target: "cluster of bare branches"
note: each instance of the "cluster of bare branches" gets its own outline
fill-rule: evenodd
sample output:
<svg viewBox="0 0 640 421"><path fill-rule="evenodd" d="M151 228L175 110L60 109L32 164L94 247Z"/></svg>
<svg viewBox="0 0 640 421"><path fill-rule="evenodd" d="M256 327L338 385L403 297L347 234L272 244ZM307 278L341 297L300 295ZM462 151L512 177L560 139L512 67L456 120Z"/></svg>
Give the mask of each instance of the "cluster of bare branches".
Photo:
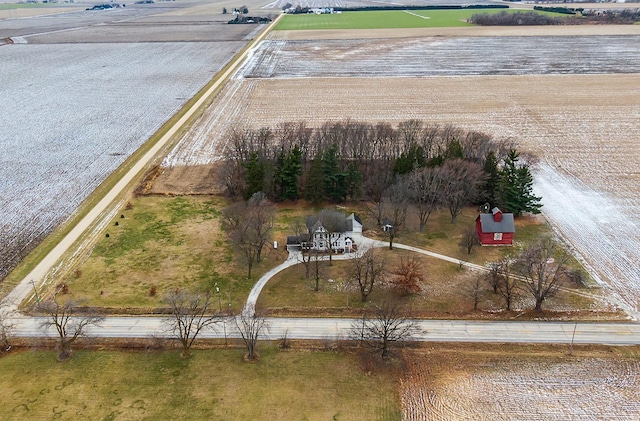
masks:
<svg viewBox="0 0 640 421"><path fill-rule="evenodd" d="M246 359L249 361L255 361L258 357L256 352L258 340L265 330L269 328L267 320L263 317L259 315L252 309L245 308L235 319L236 326L244 342L247 349L247 354Z"/></svg>
<svg viewBox="0 0 640 421"><path fill-rule="evenodd" d="M557 241L550 237L544 237L523 251L516 264L516 267L519 274L523 276L525 281L525 289L532 295L535 300L535 311L542 311L542 305L544 301L555 296L563 285L567 269L566 265L570 257Z"/></svg>
<svg viewBox="0 0 640 421"><path fill-rule="evenodd" d="M387 300L380 304L372 306L368 311L364 313L361 320L353 323L350 333L350 338L360 342L370 347L380 351L382 358L387 358L394 343L412 340L418 334L423 332L421 330L397 301Z"/></svg>
<svg viewBox="0 0 640 421"><path fill-rule="evenodd" d="M183 290L177 290L164 296L164 302L169 305L172 316L167 321L169 331L181 342L182 348L182 358L188 358L191 354L191 348L196 339L204 329L215 329L216 325L224 323L221 313L213 312L210 293L193 293Z"/></svg>
<svg viewBox="0 0 640 421"><path fill-rule="evenodd" d="M535 311L540 312L545 301L555 296L561 289L568 277L567 263L569 259L569 255L555 239L546 236L533 243L528 245L518 254L507 255L495 262L489 263L487 273L482 277L478 276L473 278L468 294L474 299L474 310L476 310L483 291L482 284L482 278L493 293L502 297L506 310L512 310L516 300L524 294L532 297L535 302Z"/></svg>
<svg viewBox="0 0 640 421"><path fill-rule="evenodd" d="M54 328L56 333L56 345L57 357L59 361L64 361L70 358L72 354L72 345L77 339L86 335L88 327L99 324L104 318L96 314L88 313L80 313L78 303L70 299L64 300L58 297L58 294L54 294L51 299L38 302L38 309L46 315L41 323L42 330L49 331L50 328Z"/></svg>
<svg viewBox="0 0 640 421"><path fill-rule="evenodd" d="M385 260L378 250L374 249L370 249L365 252L358 253L351 258L350 263L350 278L357 283L360 293L361 301L365 302L373 290L375 285L381 280L385 273Z"/></svg>
<svg viewBox="0 0 640 421"><path fill-rule="evenodd" d="M263 193L259 192L251 197L248 201L240 201L234 203L223 211L223 224L231 242L240 253L244 259L247 269L247 277L250 278L252 269L255 262L260 262L264 246L270 241L272 233L275 210L273 206L268 200Z"/></svg>

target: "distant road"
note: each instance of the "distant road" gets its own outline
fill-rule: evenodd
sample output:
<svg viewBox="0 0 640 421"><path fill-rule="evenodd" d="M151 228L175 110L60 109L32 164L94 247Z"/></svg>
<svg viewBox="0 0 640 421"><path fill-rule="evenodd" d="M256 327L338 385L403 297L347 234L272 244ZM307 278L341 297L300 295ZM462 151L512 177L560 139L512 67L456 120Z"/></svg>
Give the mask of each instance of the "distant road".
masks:
<svg viewBox="0 0 640 421"><path fill-rule="evenodd" d="M531 343L570 344L572 340L576 344L632 345L640 345L640 324L631 323L551 322L525 321L477 321L455 320L421 320L416 322L423 333L416 335L414 339L419 341L440 342L516 343ZM261 338L275 340L285 337L292 339L334 340L339 339L348 339L350 330L359 323L360 319L328 318L267 318L269 328ZM149 338L170 336L162 317L137 317L108 317L97 327L91 327L88 335L109 338ZM19 317L14 320L16 329L15 336L24 337L39 337L45 335L40 325L43 319L36 317ZM203 332L200 337L207 338L239 337L233 318L226 318L225 329L219 327L216 332L210 331Z"/></svg>

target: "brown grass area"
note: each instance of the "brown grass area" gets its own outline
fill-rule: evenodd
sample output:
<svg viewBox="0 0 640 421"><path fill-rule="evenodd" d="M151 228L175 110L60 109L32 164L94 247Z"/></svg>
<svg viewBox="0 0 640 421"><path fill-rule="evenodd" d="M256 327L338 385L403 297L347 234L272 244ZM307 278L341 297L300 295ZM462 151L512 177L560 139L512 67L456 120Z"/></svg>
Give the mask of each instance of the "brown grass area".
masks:
<svg viewBox="0 0 640 421"><path fill-rule="evenodd" d="M234 311L242 307L249 291L255 281L264 271L282 261L284 257L271 250L265 250L263 262L256 265L253 279L247 279L245 267L241 259L235 256L220 226L219 214L227 202L219 197L205 196L174 197L168 196L143 196L131 200L132 208L121 211L124 218L117 217L102 234L102 238L88 256L66 277L56 282L65 282L68 286L69 294L84 305L131 313L147 312L163 306L162 299L164 295L176 289L205 290L213 291L217 284L221 291L221 306L228 307L229 297ZM155 286L155 294L150 293Z"/></svg>
<svg viewBox="0 0 640 421"><path fill-rule="evenodd" d="M223 191L223 186L220 185L218 164L210 164L208 165L182 166L170 168L165 168L151 181L149 189L144 192L150 194L171 195L209 195L218 194Z"/></svg>

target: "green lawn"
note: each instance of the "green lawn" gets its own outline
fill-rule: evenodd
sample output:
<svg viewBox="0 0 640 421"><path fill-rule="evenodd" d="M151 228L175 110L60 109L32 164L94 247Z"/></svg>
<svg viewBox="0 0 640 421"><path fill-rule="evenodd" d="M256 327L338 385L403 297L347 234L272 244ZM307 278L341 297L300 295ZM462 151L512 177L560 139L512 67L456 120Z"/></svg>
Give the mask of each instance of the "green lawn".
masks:
<svg viewBox="0 0 640 421"><path fill-rule="evenodd" d="M462 9L460 10L422 10L400 11L373 11L345 12L338 14L325 14L321 15L311 14L285 15L273 30L348 29L408 28L473 26L465 21L475 14L492 14L504 12L522 12L522 10L508 9Z"/></svg>
<svg viewBox="0 0 640 421"><path fill-rule="evenodd" d="M0 410L2 420L193 420L400 420L400 408L396 379L390 373L365 373L355 356L329 352L278 351L275 345L265 345L261 350L261 360L256 363L244 363L242 349L195 350L191 359L181 359L178 352L144 352L79 351L66 363L58 363L52 351L16 353L0 358Z"/></svg>

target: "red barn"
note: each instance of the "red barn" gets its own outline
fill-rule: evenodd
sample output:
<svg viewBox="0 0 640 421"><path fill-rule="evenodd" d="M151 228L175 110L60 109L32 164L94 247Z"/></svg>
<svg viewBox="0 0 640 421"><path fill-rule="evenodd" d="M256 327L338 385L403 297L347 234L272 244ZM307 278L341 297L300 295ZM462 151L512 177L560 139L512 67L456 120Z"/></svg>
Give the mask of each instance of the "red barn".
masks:
<svg viewBox="0 0 640 421"><path fill-rule="evenodd" d="M480 244L497 246L508 245L513 245L513 241L515 230L514 217L512 213L503 213L495 206L490 213L481 213L476 220L476 230Z"/></svg>

